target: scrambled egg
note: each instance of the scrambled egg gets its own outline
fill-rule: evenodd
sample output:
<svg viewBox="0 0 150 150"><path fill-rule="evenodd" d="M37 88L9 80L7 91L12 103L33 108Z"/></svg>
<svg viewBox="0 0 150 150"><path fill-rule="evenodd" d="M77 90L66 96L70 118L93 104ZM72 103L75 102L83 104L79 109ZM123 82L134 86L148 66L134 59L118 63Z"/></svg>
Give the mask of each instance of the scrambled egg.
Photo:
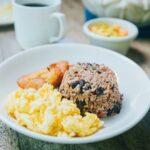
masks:
<svg viewBox="0 0 150 150"><path fill-rule="evenodd" d="M21 89L21 88L13 92L8 96L8 100L6 104L6 109L8 114L15 119L21 125L35 132L36 132L48 135L59 136L81 137L90 135L94 133L103 126L103 122L99 120L95 114L90 113L86 113L86 114L83 118L80 114L80 111L75 104L71 100L63 99L61 93L58 92L58 90L54 89L52 85L44 84L39 90L31 89Z"/></svg>
<svg viewBox="0 0 150 150"><path fill-rule="evenodd" d="M128 32L119 25L111 25L107 23L101 22L97 22L99 23L92 23L89 27L90 31L92 31L92 32L97 34L100 35L108 37L123 37L128 35Z"/></svg>

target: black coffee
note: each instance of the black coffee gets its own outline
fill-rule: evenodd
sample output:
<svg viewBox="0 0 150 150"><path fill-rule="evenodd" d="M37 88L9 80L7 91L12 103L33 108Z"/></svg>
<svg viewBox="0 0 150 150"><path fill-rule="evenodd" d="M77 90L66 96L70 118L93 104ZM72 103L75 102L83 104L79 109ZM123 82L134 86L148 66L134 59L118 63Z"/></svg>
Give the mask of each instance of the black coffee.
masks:
<svg viewBox="0 0 150 150"><path fill-rule="evenodd" d="M35 7L44 7L49 6L45 4L35 3L30 3L28 4L23 4L24 6Z"/></svg>

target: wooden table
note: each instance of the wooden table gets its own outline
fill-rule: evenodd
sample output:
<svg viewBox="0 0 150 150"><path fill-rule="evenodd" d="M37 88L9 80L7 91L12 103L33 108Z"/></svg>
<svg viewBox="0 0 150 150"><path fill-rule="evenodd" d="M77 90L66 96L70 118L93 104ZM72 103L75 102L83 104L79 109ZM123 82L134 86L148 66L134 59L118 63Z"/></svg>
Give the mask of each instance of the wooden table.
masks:
<svg viewBox="0 0 150 150"><path fill-rule="evenodd" d="M133 128L123 134L111 139L91 144L75 145L71 145L53 144L42 142L25 136L15 132L8 128L4 124L0 123L0 130L5 130L2 135L0 135L0 149L5 146L4 150L17 150L18 148L21 150L59 150L57 149L66 150L104 150L150 150L150 110L142 121ZM63 0L62 11L67 15L69 25L69 29L67 35L61 42L68 42L85 43L89 43L85 37L82 32L82 26L84 22L83 13L83 6L79 0ZM127 55L130 58L141 66L145 71L150 78L150 39L138 39L131 44L131 47ZM6 27L0 27L0 62L17 53L23 51L17 43L15 38L15 34L13 26L8 26ZM8 135L8 145L4 145L4 142L1 141L3 134Z"/></svg>

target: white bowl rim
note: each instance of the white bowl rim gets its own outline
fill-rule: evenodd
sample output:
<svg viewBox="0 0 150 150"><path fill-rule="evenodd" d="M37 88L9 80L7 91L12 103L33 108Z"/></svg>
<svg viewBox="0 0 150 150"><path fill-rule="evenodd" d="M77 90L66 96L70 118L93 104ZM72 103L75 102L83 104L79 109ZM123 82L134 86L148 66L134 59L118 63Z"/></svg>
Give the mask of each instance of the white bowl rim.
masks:
<svg viewBox="0 0 150 150"><path fill-rule="evenodd" d="M21 125L18 125L18 126L14 124L6 118L0 113L0 120L1 120L8 125L8 126L17 131L20 133L35 139L47 142L59 143L66 144L79 144L96 142L111 138L115 136L119 135L124 132L128 130L134 126L145 116L149 109L150 105L150 102L148 106L147 104L147 109L146 109L137 117L133 118L133 120L127 124L123 126L119 129L115 131L114 132L113 130L111 135L107 134L106 135L102 137L97 137L99 136L93 137L89 136L81 138L72 138L56 137L47 135L43 135L38 133L33 132L23 127L19 128L17 127ZM67 43L68 44L62 43L58 43L60 44L51 44L35 47L22 52L16 54L7 59L3 62L0 65L0 69L11 60L12 60L22 55L35 51L39 51L43 48L51 46L68 46L66 45L74 46L74 44L80 46L85 47L87 46L92 48L93 47L94 47L98 49L100 48L98 47L85 44ZM146 79L150 81L148 77L145 73L141 67L140 67L134 62L128 58L120 54L109 50L101 47L103 50L107 51L107 53L115 55L120 57L132 65L133 65L136 67L138 67L145 76ZM150 85L148 89L146 92L148 91L149 94L150 90ZM142 92L141 94L143 94Z"/></svg>
<svg viewBox="0 0 150 150"><path fill-rule="evenodd" d="M83 31L85 35L94 39L105 41L114 42L126 41L135 39L137 36L139 32L138 33L138 28L132 23L128 21L123 19L115 18L108 17L106 18L101 18L91 19L91 20L86 22L83 27ZM133 33L126 35L128 36L122 37L107 37L96 34L89 30L89 25L93 23L100 22L111 21L111 19L114 23L115 21L120 22L122 22L129 25L130 27L131 25L133 29L134 27L134 31L131 32Z"/></svg>

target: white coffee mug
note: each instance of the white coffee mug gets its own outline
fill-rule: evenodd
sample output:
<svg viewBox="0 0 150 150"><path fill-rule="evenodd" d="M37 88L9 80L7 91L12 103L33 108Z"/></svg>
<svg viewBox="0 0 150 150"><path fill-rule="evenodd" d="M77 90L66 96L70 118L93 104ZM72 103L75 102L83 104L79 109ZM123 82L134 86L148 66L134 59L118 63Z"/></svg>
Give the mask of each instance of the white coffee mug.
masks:
<svg viewBox="0 0 150 150"><path fill-rule="evenodd" d="M26 49L29 48L39 45L56 42L63 38L66 32L66 19L64 14L60 13L61 0L13 0L13 12L14 17L15 25L16 38L22 48ZM38 5L40 6L36 6L36 4Z"/></svg>

